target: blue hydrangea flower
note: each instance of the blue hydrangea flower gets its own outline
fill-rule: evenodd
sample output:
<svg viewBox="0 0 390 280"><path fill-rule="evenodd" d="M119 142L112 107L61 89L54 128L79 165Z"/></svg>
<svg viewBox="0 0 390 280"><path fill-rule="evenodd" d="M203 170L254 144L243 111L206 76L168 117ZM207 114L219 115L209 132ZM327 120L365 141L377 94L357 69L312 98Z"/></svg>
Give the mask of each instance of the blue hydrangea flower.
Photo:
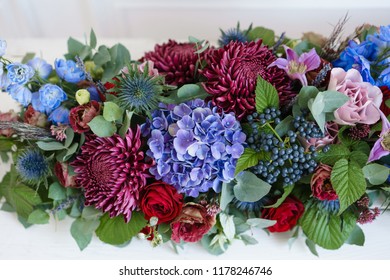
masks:
<svg viewBox="0 0 390 280"><path fill-rule="evenodd" d="M32 104L34 109L38 111L46 113L46 114L50 114L52 111L60 106L62 101L67 100L67 96L65 92L59 86L51 84L46 84L40 88L38 94L39 100L36 100L36 95L34 95L33 103Z"/></svg>
<svg viewBox="0 0 390 280"><path fill-rule="evenodd" d="M57 125L61 124L66 125L64 124L69 124L69 109L66 108L62 106L61 106L57 108L49 115L48 120L52 122L53 124Z"/></svg>
<svg viewBox="0 0 390 280"><path fill-rule="evenodd" d="M11 63L6 66L7 72L8 77L11 82L15 84L22 85L26 84L34 75L34 69L28 65L19 63Z"/></svg>
<svg viewBox="0 0 390 280"><path fill-rule="evenodd" d="M218 192L220 191L222 182L229 182L233 179L237 160L244 151L243 145L246 138L239 123L232 114L218 113L217 108L210 103L206 103L202 100L198 99L177 105L168 105L160 104L160 109L152 112L152 117L142 128L144 136L148 136L148 143L149 149L146 153L155 160L156 165L149 170L156 178L174 186L178 191L196 198L201 192L206 192L211 188Z"/></svg>
<svg viewBox="0 0 390 280"><path fill-rule="evenodd" d="M32 59L26 64L33 68L38 75L43 79L47 79L53 69L53 67L44 60L38 57L36 57Z"/></svg>
<svg viewBox="0 0 390 280"><path fill-rule="evenodd" d="M67 82L72 83L77 83L85 79L85 74L83 70L77 66L77 65L74 61L70 60L56 59L55 62L55 68L56 72L59 77Z"/></svg>
<svg viewBox="0 0 390 280"><path fill-rule="evenodd" d="M27 107L31 102L32 98L32 94L30 90L24 86L22 85L14 84L10 84L12 85L8 86L7 90L11 97L22 105L22 106Z"/></svg>
<svg viewBox="0 0 390 280"><path fill-rule="evenodd" d="M0 57L4 56L6 52L7 46L7 45L6 41L1 38L0 39Z"/></svg>
<svg viewBox="0 0 390 280"><path fill-rule="evenodd" d="M20 176L24 181L32 183L38 183L46 179L47 175L50 173L49 166L47 159L38 150L34 149L28 149L23 152L19 157L16 164L16 168Z"/></svg>

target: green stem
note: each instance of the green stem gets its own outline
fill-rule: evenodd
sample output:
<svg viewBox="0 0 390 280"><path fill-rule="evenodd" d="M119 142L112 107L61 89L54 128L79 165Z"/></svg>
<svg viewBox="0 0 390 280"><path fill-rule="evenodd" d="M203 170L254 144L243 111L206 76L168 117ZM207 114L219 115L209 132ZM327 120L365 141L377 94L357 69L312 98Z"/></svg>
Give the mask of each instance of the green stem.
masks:
<svg viewBox="0 0 390 280"><path fill-rule="evenodd" d="M268 126L268 127L278 139L280 142L284 142L283 141L281 138L271 125L267 122L265 125Z"/></svg>

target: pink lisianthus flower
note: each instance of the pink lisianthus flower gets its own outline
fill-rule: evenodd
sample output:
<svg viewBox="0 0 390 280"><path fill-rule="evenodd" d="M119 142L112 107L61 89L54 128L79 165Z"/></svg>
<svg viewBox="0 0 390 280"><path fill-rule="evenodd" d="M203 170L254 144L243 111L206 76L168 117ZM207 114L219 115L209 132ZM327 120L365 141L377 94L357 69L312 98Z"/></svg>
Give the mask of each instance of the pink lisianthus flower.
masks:
<svg viewBox="0 0 390 280"><path fill-rule="evenodd" d="M385 116L383 112L378 109L377 109L380 115L382 122L382 130L380 134L380 138L376 141L371 151L367 162L371 162L377 160L386 155L390 154L390 123L386 116Z"/></svg>
<svg viewBox="0 0 390 280"><path fill-rule="evenodd" d="M285 51L287 59L283 58L279 58L268 67L276 66L279 68L284 70L291 79L295 80L299 80L303 86L307 86L308 84L306 76L307 72L317 69L321 64L321 60L314 48L307 53L304 53L299 56L294 50L286 46L284 46Z"/></svg>
<svg viewBox="0 0 390 280"><path fill-rule="evenodd" d="M333 68L331 72L328 90L335 90L344 94L349 97L349 101L348 101L334 112L335 122L342 125L348 125L352 126L357 123L366 124L374 124L380 119L379 108L382 102L383 94L379 88L367 82L363 82L363 79L360 73L355 69L351 69L346 72L341 68Z"/></svg>

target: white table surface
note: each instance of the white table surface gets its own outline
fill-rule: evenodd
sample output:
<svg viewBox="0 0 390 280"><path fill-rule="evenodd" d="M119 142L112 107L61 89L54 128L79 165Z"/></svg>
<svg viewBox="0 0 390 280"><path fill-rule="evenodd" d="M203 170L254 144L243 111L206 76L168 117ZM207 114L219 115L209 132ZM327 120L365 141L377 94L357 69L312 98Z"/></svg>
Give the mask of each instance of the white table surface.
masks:
<svg viewBox="0 0 390 280"><path fill-rule="evenodd" d="M235 241L225 254L216 258L208 253L198 244L189 244L177 255L169 243L156 248L151 248L147 241L135 239L128 246L121 248L105 244L95 236L90 245L81 253L70 233L71 218L67 218L63 221L57 222L52 218L48 225L37 225L26 229L17 221L16 214L0 211L0 259L67 259L71 260L80 259L214 259L301 259L316 259L305 246L303 238L297 240L290 250L287 243L289 233L267 235L265 231L259 230L253 232L255 238L260 242L256 245L245 246L241 241ZM390 243L389 239L390 227L390 211L386 211L372 224L362 226L366 238L365 247L345 245L340 250L332 251L317 248L321 259L385 259L390 260ZM52 63L56 57L60 57L66 50L66 39L40 39L8 40L7 58L20 59L26 51L35 52L43 58ZM130 51L134 59L142 56L143 52L153 49L154 41L146 39L134 39L114 40L110 39L97 41L111 46L118 41L123 43ZM17 110L17 104L6 94L0 92L0 111L4 112L12 108ZM8 165L0 164L0 179L9 168Z"/></svg>

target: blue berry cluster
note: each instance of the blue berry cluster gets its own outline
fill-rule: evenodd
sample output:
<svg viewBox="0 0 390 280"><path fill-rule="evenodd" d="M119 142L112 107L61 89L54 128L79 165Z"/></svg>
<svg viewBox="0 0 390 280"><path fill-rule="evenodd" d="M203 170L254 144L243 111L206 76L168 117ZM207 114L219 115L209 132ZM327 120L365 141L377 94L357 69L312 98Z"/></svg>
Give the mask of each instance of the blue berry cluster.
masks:
<svg viewBox="0 0 390 280"><path fill-rule="evenodd" d="M324 136L323 132L320 129L318 125L315 122L307 121L303 114L302 116L298 116L293 119L293 125L299 134L301 136L307 139L316 138L323 138Z"/></svg>

